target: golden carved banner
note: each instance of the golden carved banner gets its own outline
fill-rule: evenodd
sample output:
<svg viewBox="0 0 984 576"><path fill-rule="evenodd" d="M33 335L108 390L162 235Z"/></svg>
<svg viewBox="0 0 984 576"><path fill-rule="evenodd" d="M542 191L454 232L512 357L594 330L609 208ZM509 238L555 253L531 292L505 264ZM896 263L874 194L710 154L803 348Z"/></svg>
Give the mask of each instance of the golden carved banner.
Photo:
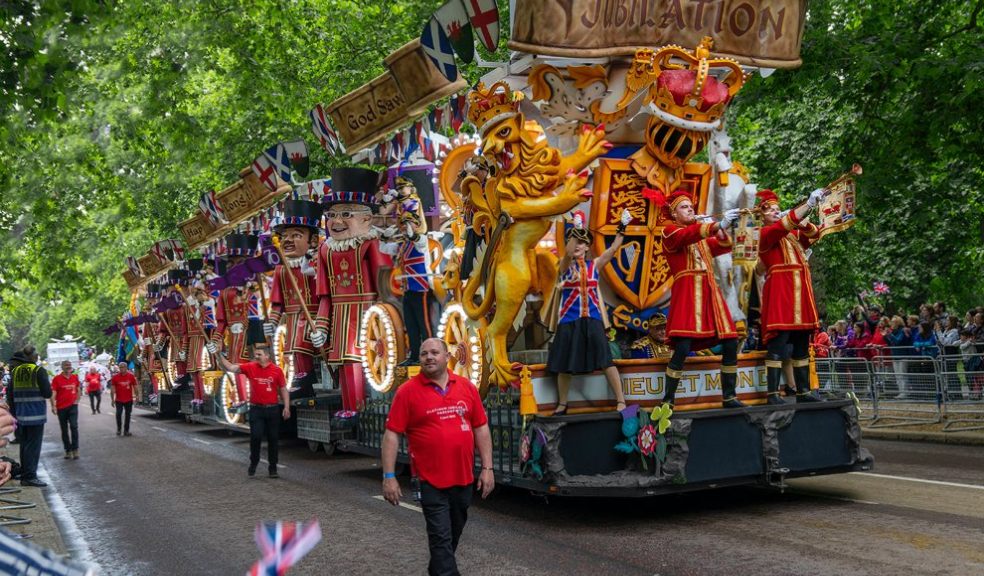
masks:
<svg viewBox="0 0 984 576"><path fill-rule="evenodd" d="M192 217L184 221L180 222L178 226L186 245L189 250L194 249L206 243L217 230L214 224L202 213L198 212Z"/></svg>
<svg viewBox="0 0 984 576"><path fill-rule="evenodd" d="M807 0L517 0L509 48L530 53L568 57L593 57L631 55L639 48L656 48L670 43L693 48L705 35L714 38L714 55L731 57L744 64L775 68L795 68L801 64L800 51Z"/></svg>
<svg viewBox="0 0 984 576"><path fill-rule="evenodd" d="M410 122L407 110L407 102L405 97L391 72L387 71L367 84L331 103L325 109L350 154L373 144L404 124Z"/></svg>
<svg viewBox="0 0 984 576"><path fill-rule="evenodd" d="M405 45L388 56L384 62L389 69L405 99L407 112L411 117L424 113L430 104L467 87L466 81L459 75L454 82L450 82L433 64L430 59L424 52L418 37Z"/></svg>

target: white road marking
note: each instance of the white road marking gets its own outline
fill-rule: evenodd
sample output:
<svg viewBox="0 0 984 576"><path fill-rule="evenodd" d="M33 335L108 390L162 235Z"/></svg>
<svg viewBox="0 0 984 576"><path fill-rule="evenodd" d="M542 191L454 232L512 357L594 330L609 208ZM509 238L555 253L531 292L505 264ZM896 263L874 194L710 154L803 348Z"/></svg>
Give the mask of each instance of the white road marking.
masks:
<svg viewBox="0 0 984 576"><path fill-rule="evenodd" d="M112 503L116 501L116 499L111 499L113 500L107 500L106 503L108 504Z"/></svg>
<svg viewBox="0 0 984 576"><path fill-rule="evenodd" d="M153 429L163 432L167 432L167 430L163 428L155 426L152 426Z"/></svg>
<svg viewBox="0 0 984 576"><path fill-rule="evenodd" d="M269 464L269 463L266 459L262 459L261 457L260 462L270 465ZM278 462L277 467L280 468L287 468L287 466L282 464L279 464Z"/></svg>
<svg viewBox="0 0 984 576"><path fill-rule="evenodd" d="M422 514L422 508L400 501L399 506L415 511ZM385 502L389 504L382 495L377 495L372 497L373 498Z"/></svg>
<svg viewBox="0 0 984 576"><path fill-rule="evenodd" d="M984 486L949 482L899 476L881 474L866 472L850 472L850 474L873 477L876 478L899 480L922 483L970 489L984 490Z"/></svg>
<svg viewBox="0 0 984 576"><path fill-rule="evenodd" d="M192 440L206 445L210 445L212 443L207 441L206 441L196 438L192 438Z"/></svg>

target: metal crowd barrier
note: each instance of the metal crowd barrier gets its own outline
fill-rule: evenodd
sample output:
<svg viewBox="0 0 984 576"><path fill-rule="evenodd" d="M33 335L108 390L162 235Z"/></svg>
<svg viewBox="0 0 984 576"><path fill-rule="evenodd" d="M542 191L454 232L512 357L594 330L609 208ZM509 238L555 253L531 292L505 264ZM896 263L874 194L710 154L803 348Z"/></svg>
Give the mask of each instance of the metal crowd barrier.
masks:
<svg viewBox="0 0 984 576"><path fill-rule="evenodd" d="M932 349L932 355L918 355L913 348L879 348L872 350L855 351L855 356L840 356L816 359L816 370L821 390L833 394L853 393L861 403L862 412L861 419L871 422L866 426L873 428L944 423L943 432L984 429L984 353L979 350L969 354L943 354L944 350ZM953 352L954 347L948 347L945 352Z"/></svg>
<svg viewBox="0 0 984 576"><path fill-rule="evenodd" d="M940 358L940 386L944 398L946 422L943 431L964 431L984 429L984 401L981 396L984 391L984 356L977 354L965 356L959 355L945 355Z"/></svg>

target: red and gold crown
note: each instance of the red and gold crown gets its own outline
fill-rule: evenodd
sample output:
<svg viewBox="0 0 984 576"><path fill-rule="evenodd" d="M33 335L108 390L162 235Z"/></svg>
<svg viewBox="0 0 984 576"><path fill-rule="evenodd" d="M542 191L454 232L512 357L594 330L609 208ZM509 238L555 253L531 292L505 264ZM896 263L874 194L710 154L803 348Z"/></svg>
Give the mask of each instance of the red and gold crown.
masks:
<svg viewBox="0 0 984 576"><path fill-rule="evenodd" d="M468 107L467 116L469 121L478 128L480 135L484 136L486 131L499 121L514 116L519 113L519 106L524 96L522 92L513 91L507 83L500 80L487 89L481 81L468 95Z"/></svg>
<svg viewBox="0 0 984 576"><path fill-rule="evenodd" d="M683 120L683 124L698 123L711 124L717 122L723 115L728 104L744 83L746 76L737 61L726 58L710 58L710 51L714 40L705 36L695 50L691 51L675 45L666 46L655 52L651 50L640 50L636 55L635 68L653 70L658 76L650 88L647 98L668 122L674 124L673 119ZM711 74L711 69L731 69L727 74L719 77ZM700 128L700 125L683 125L684 128ZM683 64L670 60L675 58Z"/></svg>

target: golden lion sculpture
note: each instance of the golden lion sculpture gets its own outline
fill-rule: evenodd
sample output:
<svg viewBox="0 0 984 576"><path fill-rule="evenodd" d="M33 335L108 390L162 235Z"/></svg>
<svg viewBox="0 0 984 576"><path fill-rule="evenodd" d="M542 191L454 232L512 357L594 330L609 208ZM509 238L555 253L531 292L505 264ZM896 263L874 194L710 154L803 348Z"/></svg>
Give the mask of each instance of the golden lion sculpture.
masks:
<svg viewBox="0 0 984 576"><path fill-rule="evenodd" d="M474 207L473 229L487 240L479 273L473 273L464 290L463 307L469 317L477 322L493 312L487 328L490 369L487 383L504 387L517 380L518 374L507 358L507 337L528 293L550 293L557 278L556 258L551 252L537 252L536 246L550 228L555 217L567 213L592 195L584 188L588 172L580 172L612 146L604 138L604 126L582 128L577 150L569 156L562 156L558 150L548 145L539 126L533 122L526 122L518 107L523 93L513 92L501 81L487 90L481 84L469 94L469 119L477 126L482 137L481 153L495 165L495 171L483 187L477 178L467 177L462 184L463 195L467 195ZM474 301L479 287L485 288L479 305Z"/></svg>

